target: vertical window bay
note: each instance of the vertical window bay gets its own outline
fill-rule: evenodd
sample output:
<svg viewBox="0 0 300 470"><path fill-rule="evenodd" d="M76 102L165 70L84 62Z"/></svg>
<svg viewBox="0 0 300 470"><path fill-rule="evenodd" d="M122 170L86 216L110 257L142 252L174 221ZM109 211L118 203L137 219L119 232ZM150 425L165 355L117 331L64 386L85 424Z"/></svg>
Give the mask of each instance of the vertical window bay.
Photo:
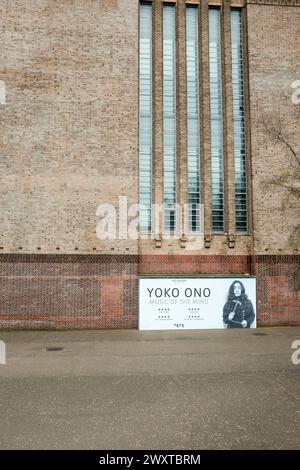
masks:
<svg viewBox="0 0 300 470"><path fill-rule="evenodd" d="M140 3L140 37L139 78L139 202L146 210L140 210L140 232L151 232L151 219L152 215L151 211L152 197L152 5L148 3Z"/></svg>
<svg viewBox="0 0 300 470"><path fill-rule="evenodd" d="M163 5L163 159L164 181L164 228L166 232L174 232L176 224L176 132L176 47L175 42L176 38L175 31L175 5Z"/></svg>
<svg viewBox="0 0 300 470"><path fill-rule="evenodd" d="M199 231L200 225L199 215L200 193L200 128L199 105L199 48L198 33L198 7L191 6L187 6L186 11L186 63L187 85L187 143L188 165L188 181L189 231L194 232Z"/></svg>
<svg viewBox="0 0 300 470"><path fill-rule="evenodd" d="M232 10L231 11L231 32L232 54L232 77L233 99L233 134L234 150L235 172L235 203L236 225L236 232L247 232L248 227L247 220L247 186L246 163L246 146L245 123L244 89L243 68L243 37L241 10Z"/></svg>
<svg viewBox="0 0 300 470"><path fill-rule="evenodd" d="M220 14L220 10L216 8L209 8L209 64L210 86L210 117L211 139L211 157L212 179L212 227L214 232L224 232L224 180L223 157L223 131L222 108L222 72L221 49Z"/></svg>

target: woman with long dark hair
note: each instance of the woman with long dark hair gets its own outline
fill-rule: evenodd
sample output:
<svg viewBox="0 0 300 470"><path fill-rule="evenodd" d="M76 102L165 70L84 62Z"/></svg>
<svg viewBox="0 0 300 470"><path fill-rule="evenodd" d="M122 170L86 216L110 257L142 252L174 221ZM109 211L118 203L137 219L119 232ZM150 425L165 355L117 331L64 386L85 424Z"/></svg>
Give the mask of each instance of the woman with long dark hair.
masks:
<svg viewBox="0 0 300 470"><path fill-rule="evenodd" d="M255 314L254 309L252 303L248 298L248 297L245 293L245 287L241 281L235 280L231 285L229 290L228 299L223 309L223 320L227 328L249 328L255 318Z"/></svg>

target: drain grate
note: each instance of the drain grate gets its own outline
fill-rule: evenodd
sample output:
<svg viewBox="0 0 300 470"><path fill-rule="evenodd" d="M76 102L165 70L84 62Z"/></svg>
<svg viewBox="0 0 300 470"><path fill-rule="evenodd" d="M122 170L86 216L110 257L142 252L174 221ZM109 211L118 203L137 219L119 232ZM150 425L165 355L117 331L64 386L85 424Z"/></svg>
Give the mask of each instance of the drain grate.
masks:
<svg viewBox="0 0 300 470"><path fill-rule="evenodd" d="M57 347L53 346L51 347L46 347L46 351L53 352L58 351L62 351L65 349L62 347Z"/></svg>

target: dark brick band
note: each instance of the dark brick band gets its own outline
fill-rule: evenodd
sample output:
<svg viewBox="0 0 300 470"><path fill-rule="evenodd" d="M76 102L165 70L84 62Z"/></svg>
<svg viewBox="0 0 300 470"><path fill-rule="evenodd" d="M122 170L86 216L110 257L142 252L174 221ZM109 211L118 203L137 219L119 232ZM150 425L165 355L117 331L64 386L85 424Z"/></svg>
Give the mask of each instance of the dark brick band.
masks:
<svg viewBox="0 0 300 470"><path fill-rule="evenodd" d="M259 325L300 325L300 256L284 255L265 255L253 257L245 256L171 256L95 255L0 255L0 329L17 328L21 329L40 328L136 328L138 323L138 275L206 275L255 274L257 279L257 313Z"/></svg>

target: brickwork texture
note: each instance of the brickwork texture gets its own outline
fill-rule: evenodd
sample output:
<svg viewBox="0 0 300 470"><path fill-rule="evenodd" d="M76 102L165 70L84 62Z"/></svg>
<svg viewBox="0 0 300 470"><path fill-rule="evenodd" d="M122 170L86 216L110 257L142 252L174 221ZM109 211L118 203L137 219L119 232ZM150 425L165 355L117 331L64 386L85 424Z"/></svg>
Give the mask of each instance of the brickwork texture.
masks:
<svg viewBox="0 0 300 470"><path fill-rule="evenodd" d="M201 114L201 195L205 213L205 232L209 242L196 252L189 252L180 240L162 241L160 248L154 240L99 240L96 234L98 204L109 203L117 208L119 196L127 196L129 205L138 201L139 27L139 0L0 0L1 32L0 80L6 85L6 102L0 104L1 131L0 136L0 328L136 328L138 324L138 279L140 275L213 275L256 274L258 325L300 325L300 270L299 242L294 235L299 219L299 200L290 196L284 187L273 183L285 173L289 182L296 169L296 163L287 147L267 132L264 125L279 127L293 147L300 151L299 138L300 106L292 103L292 83L300 79L300 0L265 0L199 1L199 43ZM234 234L234 197L232 132L230 6L243 7L245 31L245 89L248 161L249 233L243 236ZM221 6L223 51L222 56L223 91L227 94L224 103L224 135L226 230L221 236L211 234L211 185L208 50L208 5ZM162 0L153 0L153 202L163 202ZM177 68L177 140L178 200L183 204L187 199L185 44L185 0L176 0ZM236 237L230 246L228 235Z"/></svg>

